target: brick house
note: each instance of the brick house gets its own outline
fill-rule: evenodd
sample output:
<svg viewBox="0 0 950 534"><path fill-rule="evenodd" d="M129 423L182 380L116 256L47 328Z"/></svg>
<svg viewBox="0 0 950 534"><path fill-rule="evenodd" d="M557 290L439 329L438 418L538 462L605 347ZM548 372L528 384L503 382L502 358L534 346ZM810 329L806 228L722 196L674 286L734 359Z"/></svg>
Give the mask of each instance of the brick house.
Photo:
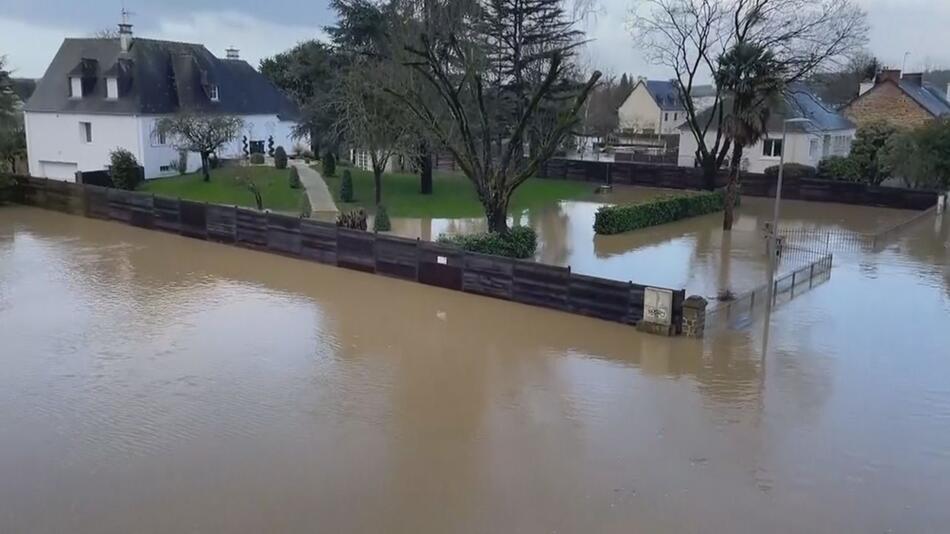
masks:
<svg viewBox="0 0 950 534"><path fill-rule="evenodd" d="M842 108L842 113L859 127L872 122L885 121L902 128L914 128L936 118L950 116L950 88L944 91L923 82L923 74L902 74L900 70L882 70L874 82L862 83L859 96Z"/></svg>

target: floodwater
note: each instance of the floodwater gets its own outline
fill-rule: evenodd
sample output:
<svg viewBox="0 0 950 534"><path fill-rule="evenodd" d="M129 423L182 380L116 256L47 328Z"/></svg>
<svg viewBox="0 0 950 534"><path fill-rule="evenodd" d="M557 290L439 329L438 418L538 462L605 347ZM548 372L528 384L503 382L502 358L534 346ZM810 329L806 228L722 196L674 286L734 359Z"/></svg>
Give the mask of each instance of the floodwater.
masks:
<svg viewBox="0 0 950 534"><path fill-rule="evenodd" d="M642 187L618 187L614 193L598 197L594 200L563 201L556 205L522 211L511 218L511 223L532 226L538 234L539 245L535 260L548 264L571 267L574 272L611 279L677 289L713 298L726 289L738 294L764 284L767 276L767 256L763 228L772 219L772 199L744 197L731 233L721 231L722 213L717 213L612 236L597 236L592 229L596 212L603 205L637 202L660 196L684 192ZM785 200L782 204L781 229L804 229L814 233L866 234L906 219L916 213L902 210ZM392 219L393 233L404 237L434 240L441 234L459 234L485 231L486 225L484 218L460 219L397 219ZM789 254L780 269L785 272L818 259L815 254Z"/></svg>
<svg viewBox="0 0 950 534"><path fill-rule="evenodd" d="M767 333L763 322L702 341L642 336L629 327L226 246L25 207L3 207L0 215L0 533L258 532L785 533L946 532L950 518L950 262L948 222L924 221L881 253L858 253L840 260L830 281L776 310Z"/></svg>

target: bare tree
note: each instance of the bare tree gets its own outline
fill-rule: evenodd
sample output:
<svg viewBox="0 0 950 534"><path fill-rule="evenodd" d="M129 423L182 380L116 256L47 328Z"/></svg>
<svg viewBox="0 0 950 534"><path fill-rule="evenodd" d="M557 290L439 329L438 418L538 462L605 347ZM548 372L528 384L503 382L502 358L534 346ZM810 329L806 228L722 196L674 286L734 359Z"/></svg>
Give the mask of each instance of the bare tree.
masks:
<svg viewBox="0 0 950 534"><path fill-rule="evenodd" d="M408 152L408 135L412 129L412 125L402 106L383 90L384 84L393 76L399 75L395 72L396 66L364 57L358 59L343 76L329 104L336 118L334 129L337 139L344 140L356 148L367 151L371 162L375 188L375 203L378 207L382 201L382 176L391 158L397 154Z"/></svg>
<svg viewBox="0 0 950 534"><path fill-rule="evenodd" d="M108 39L115 39L119 37L118 30L113 28L103 28L93 33L92 36L93 38Z"/></svg>
<svg viewBox="0 0 950 534"><path fill-rule="evenodd" d="M176 149L200 153L204 181L210 181L209 160L210 155L217 152L222 146L236 138L243 127L243 120L238 117L223 115L206 115L182 113L171 117L166 117L158 120L153 135L157 137L162 136L168 137Z"/></svg>
<svg viewBox="0 0 950 534"><path fill-rule="evenodd" d="M733 141L724 132L724 121L733 110L724 105L725 88L718 87L712 113L699 114L691 102L692 89L697 81L713 78L718 69L718 58L738 45L748 44L769 52L781 73L783 85L803 79L811 74L841 66L866 43L868 28L864 11L851 0L639 0L631 21L631 30L636 41L654 63L667 66L673 71L686 112L687 125L697 142L696 160L702 166L707 185L712 186Z"/></svg>

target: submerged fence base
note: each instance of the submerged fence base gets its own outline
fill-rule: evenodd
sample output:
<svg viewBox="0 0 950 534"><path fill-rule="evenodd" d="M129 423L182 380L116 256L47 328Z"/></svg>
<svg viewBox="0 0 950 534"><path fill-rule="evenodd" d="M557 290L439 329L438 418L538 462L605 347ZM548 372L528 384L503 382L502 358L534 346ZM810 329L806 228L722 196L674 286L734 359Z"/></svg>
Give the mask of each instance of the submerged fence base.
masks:
<svg viewBox="0 0 950 534"><path fill-rule="evenodd" d="M14 199L25 204L88 217L121 222L134 226L168 232L193 238L241 246L379 275L632 325L640 323L644 317L645 285L574 274L570 269L521 260L472 253L435 243L339 228L335 224L228 206L215 205L154 196L150 194L42 179L18 177ZM681 290L666 290L672 293L670 320L674 335L681 331L685 293Z"/></svg>

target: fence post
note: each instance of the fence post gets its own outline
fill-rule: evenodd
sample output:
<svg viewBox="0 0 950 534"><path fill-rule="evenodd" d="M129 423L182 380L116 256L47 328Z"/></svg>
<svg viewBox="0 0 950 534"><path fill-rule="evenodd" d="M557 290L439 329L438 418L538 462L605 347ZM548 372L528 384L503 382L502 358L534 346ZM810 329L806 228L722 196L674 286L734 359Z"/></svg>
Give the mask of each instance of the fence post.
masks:
<svg viewBox="0 0 950 534"><path fill-rule="evenodd" d="M683 305L682 328L682 334L687 337L702 338L705 330L706 316L706 310L708 303L706 299L697 295L693 295L684 300Z"/></svg>
<svg viewBox="0 0 950 534"><path fill-rule="evenodd" d="M814 271L815 264L814 262L810 264L809 285L809 289L813 289L813 285Z"/></svg>

